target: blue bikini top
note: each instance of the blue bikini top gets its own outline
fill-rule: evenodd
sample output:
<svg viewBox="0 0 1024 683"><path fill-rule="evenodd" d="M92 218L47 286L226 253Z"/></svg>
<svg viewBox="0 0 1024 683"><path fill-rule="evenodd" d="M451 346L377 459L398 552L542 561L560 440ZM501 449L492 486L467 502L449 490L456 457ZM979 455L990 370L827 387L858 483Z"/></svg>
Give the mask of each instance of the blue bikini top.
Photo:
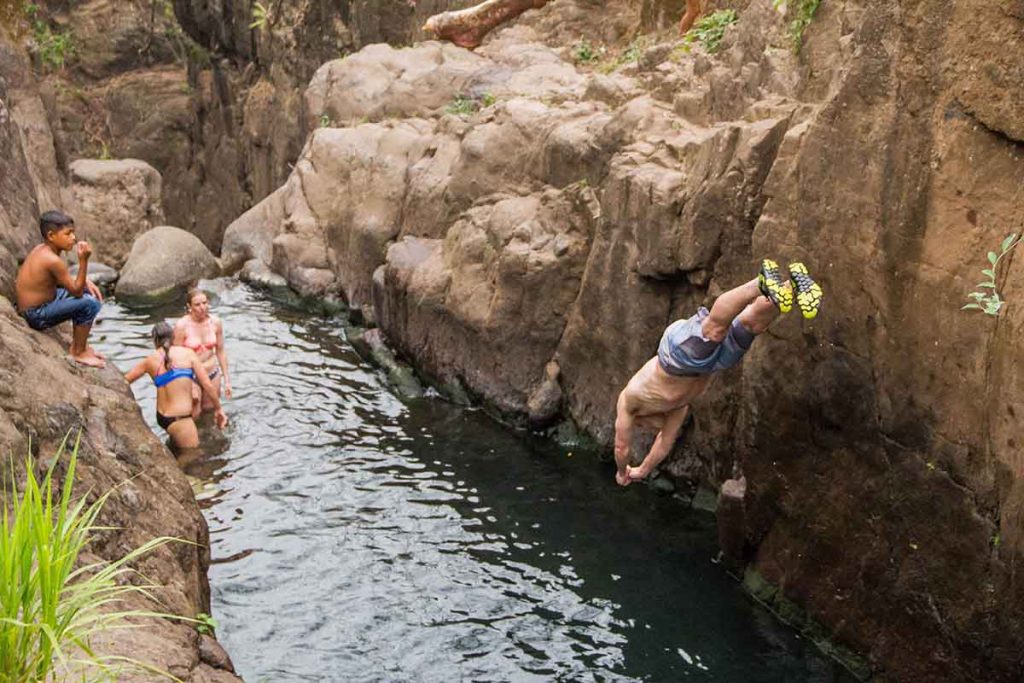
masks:
<svg viewBox="0 0 1024 683"><path fill-rule="evenodd" d="M154 385L158 388L162 387L177 379L184 378L194 380L194 373L192 368L171 368L163 373L153 377ZM165 356L165 366L167 361Z"/></svg>

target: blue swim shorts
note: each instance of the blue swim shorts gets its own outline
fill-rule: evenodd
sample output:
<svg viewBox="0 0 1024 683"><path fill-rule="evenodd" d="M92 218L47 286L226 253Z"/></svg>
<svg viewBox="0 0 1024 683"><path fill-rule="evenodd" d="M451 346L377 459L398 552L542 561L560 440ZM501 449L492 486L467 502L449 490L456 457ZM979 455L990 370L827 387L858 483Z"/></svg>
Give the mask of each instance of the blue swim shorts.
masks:
<svg viewBox="0 0 1024 683"><path fill-rule="evenodd" d="M57 288L54 300L27 310L22 313L29 326L37 330L44 330L70 319L74 325L91 325L96 317L101 307L101 302L89 293L84 293L82 297L71 297L65 288Z"/></svg>
<svg viewBox="0 0 1024 683"><path fill-rule="evenodd" d="M659 345L658 353L659 365L669 374L676 376L701 376L729 368L737 364L752 344L755 336L737 320L733 321L725 338L720 344L704 338L702 331L702 323L709 314L709 310L702 306L694 316L674 322L665 331Z"/></svg>

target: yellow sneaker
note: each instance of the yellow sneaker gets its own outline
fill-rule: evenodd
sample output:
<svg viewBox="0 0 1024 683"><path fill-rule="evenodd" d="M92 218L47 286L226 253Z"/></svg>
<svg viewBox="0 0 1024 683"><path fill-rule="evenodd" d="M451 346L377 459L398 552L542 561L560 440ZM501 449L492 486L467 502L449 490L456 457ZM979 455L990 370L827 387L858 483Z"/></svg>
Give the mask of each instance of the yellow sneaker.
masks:
<svg viewBox="0 0 1024 683"><path fill-rule="evenodd" d="M790 282L782 280L778 265L773 259L763 259L758 278L758 283L761 293L765 296L783 313L788 313L793 307L793 290Z"/></svg>
<svg viewBox="0 0 1024 683"><path fill-rule="evenodd" d="M823 292L821 288L809 275L806 267L801 262L790 263L788 268L791 280L795 286L797 303L805 319L813 319L818 314L823 298Z"/></svg>

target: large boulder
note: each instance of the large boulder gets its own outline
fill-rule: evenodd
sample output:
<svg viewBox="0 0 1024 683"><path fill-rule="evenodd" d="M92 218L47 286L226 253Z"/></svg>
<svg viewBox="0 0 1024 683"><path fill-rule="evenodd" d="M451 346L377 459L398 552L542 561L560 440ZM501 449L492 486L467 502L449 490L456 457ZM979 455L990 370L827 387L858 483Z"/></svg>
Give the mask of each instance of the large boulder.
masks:
<svg viewBox="0 0 1024 683"><path fill-rule="evenodd" d="M472 101L528 96L540 99L563 99L582 96L587 79L559 57L555 51L540 44L504 44L483 56L448 43L428 42L404 49L395 49L386 44L372 45L353 55L326 63L314 75L305 94L308 126L332 125L363 120L374 121L390 117L428 116L454 109L470 107Z"/></svg>
<svg viewBox="0 0 1024 683"><path fill-rule="evenodd" d="M116 292L119 299L140 304L159 302L171 297L198 280L216 276L221 272L218 261L196 236L173 226L158 226L140 236L134 244L118 281Z"/></svg>
<svg viewBox="0 0 1024 683"><path fill-rule="evenodd" d="M598 208L590 188L574 186L567 190L549 190L523 197L513 197L473 208L454 224L444 240L408 238L389 247L386 264L375 280L375 309L390 340L408 357L413 357L428 374L446 384L459 383L488 398L502 410L513 415L529 412L528 401L551 374L546 367L556 350L582 278Z"/></svg>
<svg viewBox="0 0 1024 683"><path fill-rule="evenodd" d="M71 194L77 206L76 225L79 238L90 240L96 257L117 268L123 265L137 236L162 223L164 219L161 204L161 175L145 161L134 159L110 160L80 159L70 164Z"/></svg>

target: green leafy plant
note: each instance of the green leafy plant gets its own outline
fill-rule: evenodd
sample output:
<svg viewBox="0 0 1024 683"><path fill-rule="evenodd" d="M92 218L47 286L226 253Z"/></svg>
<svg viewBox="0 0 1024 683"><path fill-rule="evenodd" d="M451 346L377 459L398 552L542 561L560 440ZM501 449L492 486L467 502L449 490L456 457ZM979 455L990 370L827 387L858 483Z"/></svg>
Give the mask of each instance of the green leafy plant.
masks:
<svg viewBox="0 0 1024 683"><path fill-rule="evenodd" d="M54 493L54 466L65 455L66 436L41 483L35 476L31 455L26 458L25 484L19 496L12 466L3 490L3 509L0 521L0 679L6 683L24 683L54 680L58 666L62 671L91 671L111 675L115 664L129 664L164 676L168 675L128 658L96 654L91 647L91 637L101 630L126 626L125 617L170 616L147 611L112 611L129 594L140 593L149 597L148 586L131 585L129 563L171 539L155 538L115 562L95 562L76 568L78 557L96 531L108 529L97 524L97 518L110 492L87 504L85 497L71 501L79 441L70 454L62 489Z"/></svg>
<svg viewBox="0 0 1024 683"><path fill-rule="evenodd" d="M1005 256L1021 241L1021 237L1016 233L1010 233L1002 242L1000 246L1000 252L989 251L987 257L990 267L981 271L987 279L975 285L980 289L967 295L973 301L963 306L961 310L974 309L995 317L1005 303L1001 298L997 290L996 279L996 270L999 262Z"/></svg>
<svg viewBox="0 0 1024 683"><path fill-rule="evenodd" d="M728 27L735 23L738 17L734 9L725 9L714 12L699 19L694 25L683 37L684 48L689 51L694 43L700 43L707 53L713 53L717 51Z"/></svg>
<svg viewBox="0 0 1024 683"><path fill-rule="evenodd" d="M600 57L599 51L590 44L586 39L581 37L579 41L573 45L572 50L573 59L578 63L587 64L597 61Z"/></svg>
<svg viewBox="0 0 1024 683"><path fill-rule="evenodd" d="M76 50L71 30L61 31L54 31L41 15L41 6L35 3L29 3L24 6L23 11L31 26L33 35L34 50L39 56L44 65L53 69L63 69L68 61L74 56Z"/></svg>
<svg viewBox="0 0 1024 683"><path fill-rule="evenodd" d="M447 113L459 115L467 115L472 113L477 109L477 104L473 98L460 94L455 97L453 101L447 105L445 110Z"/></svg>
<svg viewBox="0 0 1024 683"><path fill-rule="evenodd" d="M614 58L606 60L597 66L597 70L602 73L610 73L627 64L639 62L645 48L649 41L647 37L641 37L632 41L628 47Z"/></svg>
<svg viewBox="0 0 1024 683"><path fill-rule="evenodd" d="M252 13L253 15L253 21L249 24L249 28L259 30L265 27L269 19L269 8L260 2L254 2Z"/></svg>
<svg viewBox="0 0 1024 683"><path fill-rule="evenodd" d="M319 116L319 127L322 128L333 127L334 122L328 114L324 113Z"/></svg>
<svg viewBox="0 0 1024 683"><path fill-rule="evenodd" d="M804 31L811 22L822 0L794 0L795 4L795 17L790 24L787 31L787 35L794 53L798 54L802 48ZM786 0L774 0L774 6L778 9Z"/></svg>
<svg viewBox="0 0 1024 683"><path fill-rule="evenodd" d="M195 619L196 625L195 627L197 632L201 634L211 634L220 624L211 615L204 613L197 614Z"/></svg>
<svg viewBox="0 0 1024 683"><path fill-rule="evenodd" d="M489 92L484 92L480 99L480 105L483 109L491 106L495 104L497 100L493 94Z"/></svg>

